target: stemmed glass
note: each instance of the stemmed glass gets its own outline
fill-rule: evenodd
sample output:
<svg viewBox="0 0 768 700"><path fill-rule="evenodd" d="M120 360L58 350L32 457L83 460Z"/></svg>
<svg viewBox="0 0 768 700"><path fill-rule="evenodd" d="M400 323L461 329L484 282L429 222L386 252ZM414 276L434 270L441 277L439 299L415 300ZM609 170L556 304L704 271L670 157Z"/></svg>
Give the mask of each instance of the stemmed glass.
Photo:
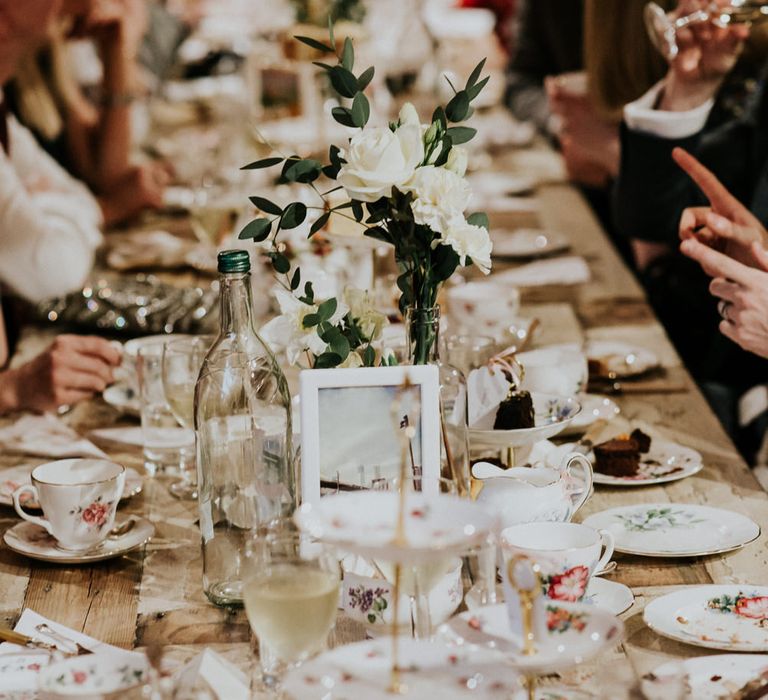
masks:
<svg viewBox="0 0 768 700"><path fill-rule="evenodd" d="M190 430L195 430L194 413L194 391L203 361L212 341L210 336L196 336L175 339L166 341L163 348L162 365L162 381L166 400L174 416L181 426ZM195 500L197 496L197 483L194 464L190 465L185 462L180 480L171 484L170 490L173 495L182 500Z"/></svg>
<svg viewBox="0 0 768 700"><path fill-rule="evenodd" d="M289 521L280 522L269 532L253 539L246 550L243 595L246 614L259 643L259 659L261 667L261 682L265 690L279 698L281 679L287 670L298 665L322 650L335 621L341 581L341 567L332 550L291 529Z"/></svg>
<svg viewBox="0 0 768 700"><path fill-rule="evenodd" d="M647 29L654 46L670 61L678 55L677 32L685 27L710 21L721 29L733 24L747 24L762 19L768 18L768 3L757 0L733 0L727 5L723 6L716 2L709 3L706 8L699 9L687 15L677 17L674 13L667 13L655 2L650 2L645 6L644 16Z"/></svg>

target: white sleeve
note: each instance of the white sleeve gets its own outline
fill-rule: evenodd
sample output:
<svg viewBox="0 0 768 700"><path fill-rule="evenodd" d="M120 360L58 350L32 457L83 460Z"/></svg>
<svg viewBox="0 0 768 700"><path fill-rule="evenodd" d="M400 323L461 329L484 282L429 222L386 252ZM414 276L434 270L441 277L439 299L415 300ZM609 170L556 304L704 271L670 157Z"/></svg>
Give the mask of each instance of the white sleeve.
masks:
<svg viewBox="0 0 768 700"><path fill-rule="evenodd" d="M80 287L92 268L95 251L103 240L100 230L102 219L100 207L88 190L64 171L32 140L32 135L10 119L10 159L0 148L0 280L21 296L33 302L72 291Z"/></svg>
<svg viewBox="0 0 768 700"><path fill-rule="evenodd" d="M626 105L624 109L624 119L628 127L633 130L646 132L663 138L674 139L686 138L695 134L703 129L714 103L713 98L691 110L679 112L665 111L654 109L659 95L664 86L664 81L660 81L639 99Z"/></svg>

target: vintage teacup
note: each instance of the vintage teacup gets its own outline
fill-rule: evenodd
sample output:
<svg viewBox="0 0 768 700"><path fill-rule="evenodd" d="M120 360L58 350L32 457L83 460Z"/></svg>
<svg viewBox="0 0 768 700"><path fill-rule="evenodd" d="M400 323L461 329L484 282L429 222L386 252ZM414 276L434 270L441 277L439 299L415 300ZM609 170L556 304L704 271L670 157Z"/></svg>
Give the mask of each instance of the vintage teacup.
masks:
<svg viewBox="0 0 768 700"><path fill-rule="evenodd" d="M614 552L614 539L612 534L605 530L598 531L581 524L553 522L542 522L512 526L503 530L501 536L501 549L505 565L511 557L524 556L537 566L543 593L546 599L573 602L581 601L586 593L590 577L608 564Z"/></svg>
<svg viewBox="0 0 768 700"><path fill-rule="evenodd" d="M588 368L587 357L576 344L563 344L550 346L519 354L516 359L524 369L521 388L529 391L567 396L577 395L585 389L588 378Z"/></svg>
<svg viewBox="0 0 768 700"><path fill-rule="evenodd" d="M118 503L122 495L125 481L125 467L107 460L89 459L67 459L47 463L36 467L31 474L32 483L23 485L16 489L13 494L14 507L22 518L42 527L57 540L58 546L62 549L79 551L90 549L103 541L113 526ZM43 512L44 517L33 516L23 510L21 500L23 493L31 493Z"/></svg>

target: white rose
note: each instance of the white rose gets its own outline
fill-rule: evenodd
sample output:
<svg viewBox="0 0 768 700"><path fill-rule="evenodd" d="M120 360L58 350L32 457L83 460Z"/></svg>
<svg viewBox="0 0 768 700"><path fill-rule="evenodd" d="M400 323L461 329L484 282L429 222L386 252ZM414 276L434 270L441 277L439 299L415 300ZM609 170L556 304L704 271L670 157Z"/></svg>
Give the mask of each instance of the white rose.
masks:
<svg viewBox="0 0 768 700"><path fill-rule="evenodd" d="M453 172L460 177L464 177L468 163L468 154L466 149L461 146L453 146L449 153L445 168Z"/></svg>
<svg viewBox="0 0 768 700"><path fill-rule="evenodd" d="M486 275L490 272L491 264L492 243L488 232L485 228L471 224L461 215L456 215L448 221L446 229L438 243L451 246L459 256L461 264L465 264L467 258L471 258L474 264Z"/></svg>
<svg viewBox="0 0 768 700"><path fill-rule="evenodd" d="M402 125L394 133L387 127L368 127L358 132L351 138L349 149L341 154L347 162L341 168L337 179L344 187L350 198L366 202L373 202L383 197L391 196L393 186L399 188L412 178L414 172L424 157L424 148L421 135L421 128L418 123Z"/></svg>
<svg viewBox="0 0 768 700"><path fill-rule="evenodd" d="M417 111L413 104L407 101L400 110L399 115L399 121L401 125L421 125L420 119Z"/></svg>
<svg viewBox="0 0 768 700"><path fill-rule="evenodd" d="M467 182L453 172L441 167L425 166L418 169L408 184L404 186L403 191L414 193L415 198L412 204L412 209L416 223L428 226L437 233L443 233L450 218L465 211L471 198L471 191Z"/></svg>

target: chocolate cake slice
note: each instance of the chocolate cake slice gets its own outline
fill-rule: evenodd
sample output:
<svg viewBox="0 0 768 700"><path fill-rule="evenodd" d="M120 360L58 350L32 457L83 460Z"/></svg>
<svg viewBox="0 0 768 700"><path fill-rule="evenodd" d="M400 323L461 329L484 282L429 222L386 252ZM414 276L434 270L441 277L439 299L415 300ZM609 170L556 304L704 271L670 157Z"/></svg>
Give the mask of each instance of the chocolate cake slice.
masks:
<svg viewBox="0 0 768 700"><path fill-rule="evenodd" d="M532 428L535 424L534 411L531 397L529 391L521 391L512 386L504 400L500 404L497 411L493 428L495 430L506 430Z"/></svg>
<svg viewBox="0 0 768 700"><path fill-rule="evenodd" d="M593 450L595 458L594 470L607 475L618 477L634 476L638 473L640 461L640 449L637 441L629 436L620 436L594 446Z"/></svg>
<svg viewBox="0 0 768 700"><path fill-rule="evenodd" d="M635 429L630 433L630 438L636 442L638 446L638 449L641 454L645 454L649 452L651 443L651 437L643 432L639 429Z"/></svg>

